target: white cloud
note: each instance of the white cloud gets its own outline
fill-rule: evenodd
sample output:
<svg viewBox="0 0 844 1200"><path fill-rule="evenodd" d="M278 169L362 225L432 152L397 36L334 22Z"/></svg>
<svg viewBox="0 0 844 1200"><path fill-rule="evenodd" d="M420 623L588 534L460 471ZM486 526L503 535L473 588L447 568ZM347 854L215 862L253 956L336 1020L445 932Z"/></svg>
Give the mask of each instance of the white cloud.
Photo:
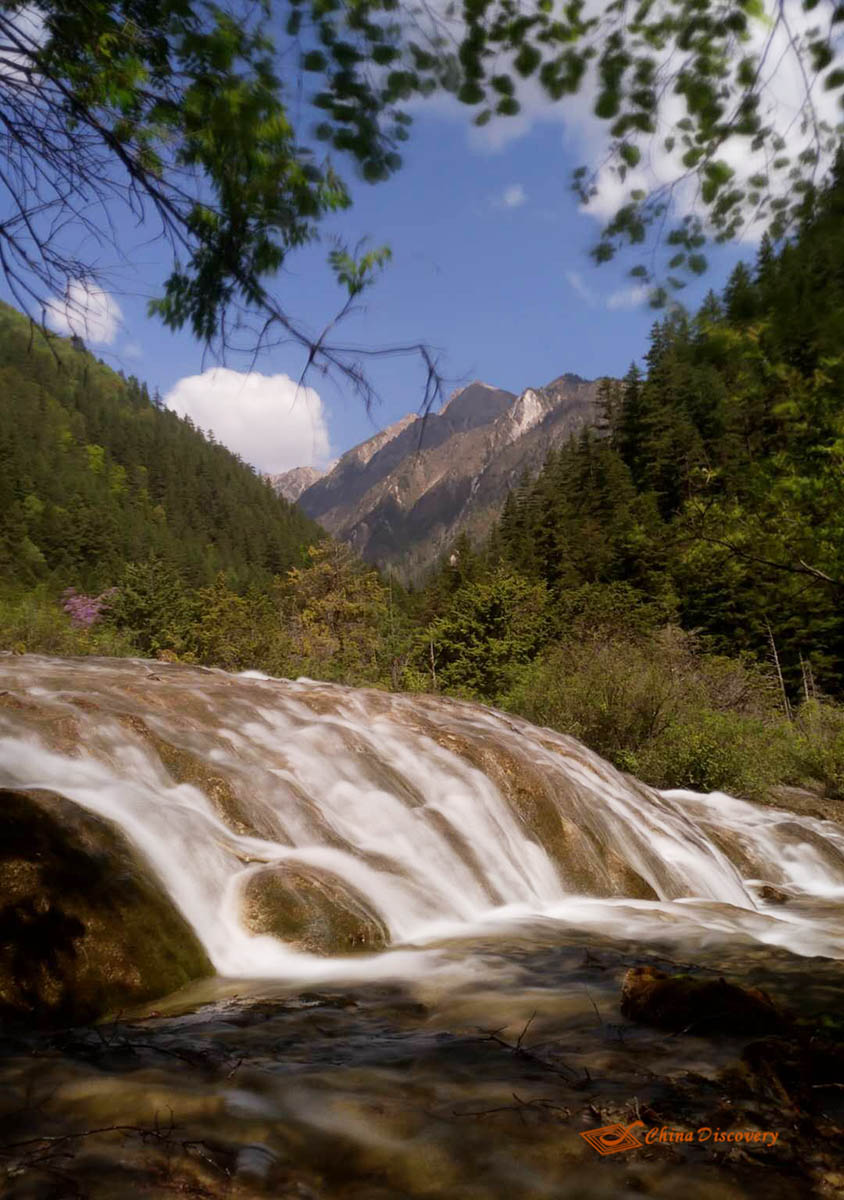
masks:
<svg viewBox="0 0 844 1200"><path fill-rule="evenodd" d="M606 306L609 310L632 309L640 306L647 301L649 293L648 288L642 285L637 285L616 290L607 297Z"/></svg>
<svg viewBox="0 0 844 1200"><path fill-rule="evenodd" d="M0 46L0 84L15 85L25 88L31 86L28 71L32 64L32 55L44 42L46 32L43 13L34 5L27 5L7 19L12 32L9 42Z"/></svg>
<svg viewBox="0 0 844 1200"><path fill-rule="evenodd" d="M80 279L69 281L64 298L51 297L45 303L47 325L64 336L76 335L91 343L99 345L110 345L115 341L122 318L121 309L112 295L94 284Z"/></svg>
<svg viewBox="0 0 844 1200"><path fill-rule="evenodd" d="M212 430L216 439L261 471L277 473L299 466L322 466L329 456L329 438L321 399L314 389L300 386L285 374L269 376L254 372L246 373L220 367L181 379L165 397L166 406L183 416L188 416L203 430Z"/></svg>
<svg viewBox="0 0 844 1200"><path fill-rule="evenodd" d="M130 341L123 346L121 352L124 357L136 360L143 358L143 351L141 346L138 342Z"/></svg>
<svg viewBox="0 0 844 1200"><path fill-rule="evenodd" d="M505 188L502 193L494 197L493 202L493 206L497 208L514 209L521 207L526 203L528 198L522 183L514 183Z"/></svg>
<svg viewBox="0 0 844 1200"><path fill-rule="evenodd" d="M583 279L579 272L570 270L565 273L565 278L569 285L590 307L594 307L597 303L598 297L596 293Z"/></svg>
<svg viewBox="0 0 844 1200"><path fill-rule="evenodd" d="M577 271L569 270L564 273L568 284L587 305L594 308L599 304L612 311L631 309L637 308L646 302L649 296L648 288L643 285L633 285L620 288L607 295L603 295L590 286Z"/></svg>

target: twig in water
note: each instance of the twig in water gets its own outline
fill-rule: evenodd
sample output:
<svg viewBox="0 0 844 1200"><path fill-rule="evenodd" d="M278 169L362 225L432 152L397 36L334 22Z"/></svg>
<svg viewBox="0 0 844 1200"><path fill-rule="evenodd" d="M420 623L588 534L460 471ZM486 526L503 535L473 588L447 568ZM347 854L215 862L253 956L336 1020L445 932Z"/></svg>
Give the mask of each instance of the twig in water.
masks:
<svg viewBox="0 0 844 1200"><path fill-rule="evenodd" d="M515 1051L520 1051L521 1049L523 1040L530 1026L534 1020L537 1014L535 1010L530 1017L519 1035L515 1045Z"/></svg>
<svg viewBox="0 0 844 1200"><path fill-rule="evenodd" d="M605 1024L601 1016L596 1004L589 991L588 988L585 988L586 994L595 1013L599 1026L603 1031Z"/></svg>
<svg viewBox="0 0 844 1200"><path fill-rule="evenodd" d="M473 1110L461 1112L452 1109L452 1117L480 1117L505 1112L518 1111L523 1118L523 1110L533 1108L559 1113L566 1117L571 1117L571 1109L557 1104L551 1099L540 1097L525 1101L513 1091L512 1095L517 1104L511 1105L504 1105L482 1110Z"/></svg>
<svg viewBox="0 0 844 1200"><path fill-rule="evenodd" d="M564 1079L574 1088L584 1088L592 1082L588 1070L584 1067L584 1078L580 1077L576 1071L561 1061L557 1065L547 1062L532 1051L525 1048L522 1044L524 1037L536 1014L535 1012L524 1027L516 1042L511 1043L498 1036L506 1026L493 1030L479 1028L479 1032L485 1035L485 1040L491 1041L539 1067Z"/></svg>

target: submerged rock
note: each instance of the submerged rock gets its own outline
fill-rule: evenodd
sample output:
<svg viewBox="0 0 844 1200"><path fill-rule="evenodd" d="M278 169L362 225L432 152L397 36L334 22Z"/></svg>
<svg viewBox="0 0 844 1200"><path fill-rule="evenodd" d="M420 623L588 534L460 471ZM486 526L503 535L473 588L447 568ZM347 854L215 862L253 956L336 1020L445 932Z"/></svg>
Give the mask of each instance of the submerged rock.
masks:
<svg viewBox="0 0 844 1200"><path fill-rule="evenodd" d="M0 1018L42 1025L70 1024L90 1021L128 1005L161 996L214 970L193 930L154 879L142 857L113 824L53 792L0 790Z"/></svg>
<svg viewBox="0 0 844 1200"><path fill-rule="evenodd" d="M384 948L389 942L388 930L360 893L339 877L324 869L296 862L284 862L255 871L248 879L243 893L243 921L252 932L276 936L297 950L323 955L378 951Z"/></svg>
<svg viewBox="0 0 844 1200"><path fill-rule="evenodd" d="M787 1019L766 993L757 988L739 986L722 979L700 979L687 975L669 975L651 966L629 968L623 981L621 1000L621 1014L630 1020L662 1028L707 1035L776 1032L786 1027Z"/></svg>
<svg viewBox="0 0 844 1200"><path fill-rule="evenodd" d="M767 903L774 904L783 904L789 902L789 897L787 893L782 890L771 885L765 885L759 889L759 898Z"/></svg>

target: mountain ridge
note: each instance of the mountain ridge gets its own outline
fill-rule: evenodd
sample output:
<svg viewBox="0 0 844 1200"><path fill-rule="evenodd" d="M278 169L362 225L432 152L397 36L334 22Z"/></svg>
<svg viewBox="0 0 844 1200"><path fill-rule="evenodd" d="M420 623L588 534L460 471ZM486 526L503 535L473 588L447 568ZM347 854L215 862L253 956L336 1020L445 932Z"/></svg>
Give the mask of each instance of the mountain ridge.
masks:
<svg viewBox="0 0 844 1200"><path fill-rule="evenodd" d="M540 388L527 387L519 395L477 379L454 391L442 409L422 416L411 413L344 453L332 467L294 497L300 508L333 535L350 544L366 560L391 569L406 580L417 580L462 531L477 540L488 532L508 493L525 471L537 472L551 448L592 422L598 384L568 372ZM300 480L304 469L298 468L273 481L278 490Z"/></svg>

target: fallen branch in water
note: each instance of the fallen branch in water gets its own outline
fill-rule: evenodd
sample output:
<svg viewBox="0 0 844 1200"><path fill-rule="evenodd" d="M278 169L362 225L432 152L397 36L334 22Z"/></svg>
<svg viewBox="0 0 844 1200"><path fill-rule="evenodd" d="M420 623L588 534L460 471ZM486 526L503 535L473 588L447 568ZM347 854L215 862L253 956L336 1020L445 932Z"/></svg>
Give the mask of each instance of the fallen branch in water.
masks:
<svg viewBox="0 0 844 1200"><path fill-rule="evenodd" d="M562 1106L547 1098L536 1098L529 1100L524 1100L515 1093L511 1093L517 1104L497 1106L489 1109L460 1112L452 1109L452 1117L480 1117L499 1113L516 1111L523 1113L523 1109L538 1108L551 1112L558 1112L568 1119L572 1114L572 1109Z"/></svg>
<svg viewBox="0 0 844 1200"><path fill-rule="evenodd" d="M144 1138L150 1137L161 1140L167 1139L174 1129L173 1115L171 1109L171 1122L169 1128L163 1133L158 1126L156 1113L156 1127L151 1129L136 1125L115 1124L61 1135L43 1135L4 1144L0 1144L0 1155L8 1158L7 1152L29 1145L33 1145L41 1143L56 1144L86 1138L104 1133L119 1132L129 1132L137 1134Z"/></svg>
<svg viewBox="0 0 844 1200"><path fill-rule="evenodd" d="M591 1086L592 1081L587 1067L583 1068L583 1078L571 1067L561 1061L556 1065L548 1062L523 1046L524 1037L536 1016L535 1011L524 1026L515 1043L509 1042L499 1036L507 1026L502 1026L490 1031L478 1026L478 1032L484 1035L483 1040L492 1042L539 1067L564 1079L572 1088L581 1089Z"/></svg>
<svg viewBox="0 0 844 1200"><path fill-rule="evenodd" d="M526 1023L518 1037L515 1047L516 1052L521 1050L523 1040L536 1016L536 1011L534 1011Z"/></svg>
<svg viewBox="0 0 844 1200"><path fill-rule="evenodd" d="M150 1142L173 1149L180 1149L189 1156L199 1158L216 1172L229 1179L231 1171L213 1158L213 1152L204 1139L181 1139L173 1137L177 1127L172 1109L169 1109L169 1122L162 1128L157 1111L152 1126L118 1123L61 1134L37 1136L0 1144L0 1160L6 1160L5 1175L19 1176L30 1171L43 1172L60 1180L66 1189L60 1194L68 1200L84 1200L89 1195L67 1170L56 1165L56 1160L74 1160L72 1144L100 1135L115 1133L138 1136L143 1143ZM173 1190L183 1191L181 1184ZM158 1186L168 1186L161 1181Z"/></svg>

